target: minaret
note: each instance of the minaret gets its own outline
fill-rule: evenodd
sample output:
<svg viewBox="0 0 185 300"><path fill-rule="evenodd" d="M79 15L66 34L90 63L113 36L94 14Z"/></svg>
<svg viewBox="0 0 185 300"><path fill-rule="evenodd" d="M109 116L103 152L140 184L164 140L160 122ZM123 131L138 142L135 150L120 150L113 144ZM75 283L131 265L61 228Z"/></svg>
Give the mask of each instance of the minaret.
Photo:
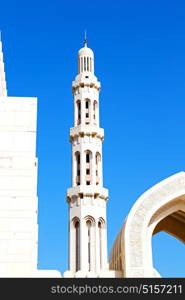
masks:
<svg viewBox="0 0 185 300"><path fill-rule="evenodd" d="M3 57L2 46L1 35L1 31L0 33L0 97L5 96L3 97L7 97L6 81L5 78L4 66Z"/></svg>
<svg viewBox="0 0 185 300"><path fill-rule="evenodd" d="M67 190L67 201L69 205L69 269L73 274L80 271L86 274L89 272L97 274L101 271L108 269L107 256L107 232L106 209L106 204L108 197L108 190L103 187L102 158L102 145L104 138L104 130L99 127L99 103L100 83L94 74L94 54L92 50L87 47L87 40L85 39L83 48L78 51L78 74L72 84L72 89L74 100L74 127L70 129L70 141L72 145L72 187Z"/></svg>

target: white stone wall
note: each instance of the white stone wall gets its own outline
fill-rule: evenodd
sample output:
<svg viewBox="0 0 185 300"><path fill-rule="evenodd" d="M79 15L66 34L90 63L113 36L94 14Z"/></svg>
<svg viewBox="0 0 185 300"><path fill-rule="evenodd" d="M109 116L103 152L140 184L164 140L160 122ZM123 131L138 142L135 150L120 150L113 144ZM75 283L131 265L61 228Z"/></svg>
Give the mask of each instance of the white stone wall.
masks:
<svg viewBox="0 0 185 300"><path fill-rule="evenodd" d="M33 277L41 276L37 272L38 236L37 211L38 207L37 190L37 170L38 164L36 156L36 130L37 108L37 98L4 97L0 97L0 277L18 277L24 276ZM50 276L59 276L58 272L54 273ZM44 276L44 270L41 275ZM50 273L46 272L49 277Z"/></svg>

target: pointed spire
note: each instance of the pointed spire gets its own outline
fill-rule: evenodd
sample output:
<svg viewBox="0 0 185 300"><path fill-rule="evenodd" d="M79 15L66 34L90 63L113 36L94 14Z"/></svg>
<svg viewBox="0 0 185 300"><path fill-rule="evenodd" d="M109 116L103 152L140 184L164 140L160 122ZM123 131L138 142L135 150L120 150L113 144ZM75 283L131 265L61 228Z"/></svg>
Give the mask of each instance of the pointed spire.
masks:
<svg viewBox="0 0 185 300"><path fill-rule="evenodd" d="M1 36L2 38L1 30L0 32L0 97L4 96L5 98L7 95L6 82L5 78L4 65L3 58L2 45L2 41Z"/></svg>
<svg viewBox="0 0 185 300"><path fill-rule="evenodd" d="M84 47L87 47L87 31L85 29L84 36Z"/></svg>

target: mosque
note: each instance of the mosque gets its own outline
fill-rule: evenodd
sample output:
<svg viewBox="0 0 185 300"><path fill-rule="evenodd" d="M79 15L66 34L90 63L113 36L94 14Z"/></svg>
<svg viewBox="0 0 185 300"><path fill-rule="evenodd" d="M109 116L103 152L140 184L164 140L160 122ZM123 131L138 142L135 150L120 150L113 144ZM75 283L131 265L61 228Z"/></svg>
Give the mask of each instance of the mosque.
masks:
<svg viewBox="0 0 185 300"><path fill-rule="evenodd" d="M109 259L107 252L107 230L106 207L108 196L108 191L103 185L102 144L104 139L104 130L99 125L99 96L101 85L94 73L94 53L87 45L86 39L83 46L78 53L78 73L72 84L72 90L74 102L74 124L70 131L70 141L72 145L72 186L68 189L66 198L69 209L69 268L62 274L56 270L37 270L38 234L37 212L38 208L37 187L37 165L36 148L37 98L23 97L8 97L7 92L3 59L2 44L0 40L0 190L0 277L54 277L77 278L128 278L161 277L153 265L152 252L152 236L163 230L185 243L185 172L178 173L162 181L145 192L135 203L131 209L114 242Z"/></svg>

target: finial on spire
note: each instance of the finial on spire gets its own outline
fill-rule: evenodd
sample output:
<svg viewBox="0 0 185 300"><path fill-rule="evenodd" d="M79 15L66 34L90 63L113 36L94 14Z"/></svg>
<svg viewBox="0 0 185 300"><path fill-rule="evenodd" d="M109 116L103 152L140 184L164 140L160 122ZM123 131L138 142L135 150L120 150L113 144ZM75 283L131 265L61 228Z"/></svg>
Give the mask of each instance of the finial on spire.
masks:
<svg viewBox="0 0 185 300"><path fill-rule="evenodd" d="M87 31L85 29L84 36L84 47L88 46L87 45Z"/></svg>

